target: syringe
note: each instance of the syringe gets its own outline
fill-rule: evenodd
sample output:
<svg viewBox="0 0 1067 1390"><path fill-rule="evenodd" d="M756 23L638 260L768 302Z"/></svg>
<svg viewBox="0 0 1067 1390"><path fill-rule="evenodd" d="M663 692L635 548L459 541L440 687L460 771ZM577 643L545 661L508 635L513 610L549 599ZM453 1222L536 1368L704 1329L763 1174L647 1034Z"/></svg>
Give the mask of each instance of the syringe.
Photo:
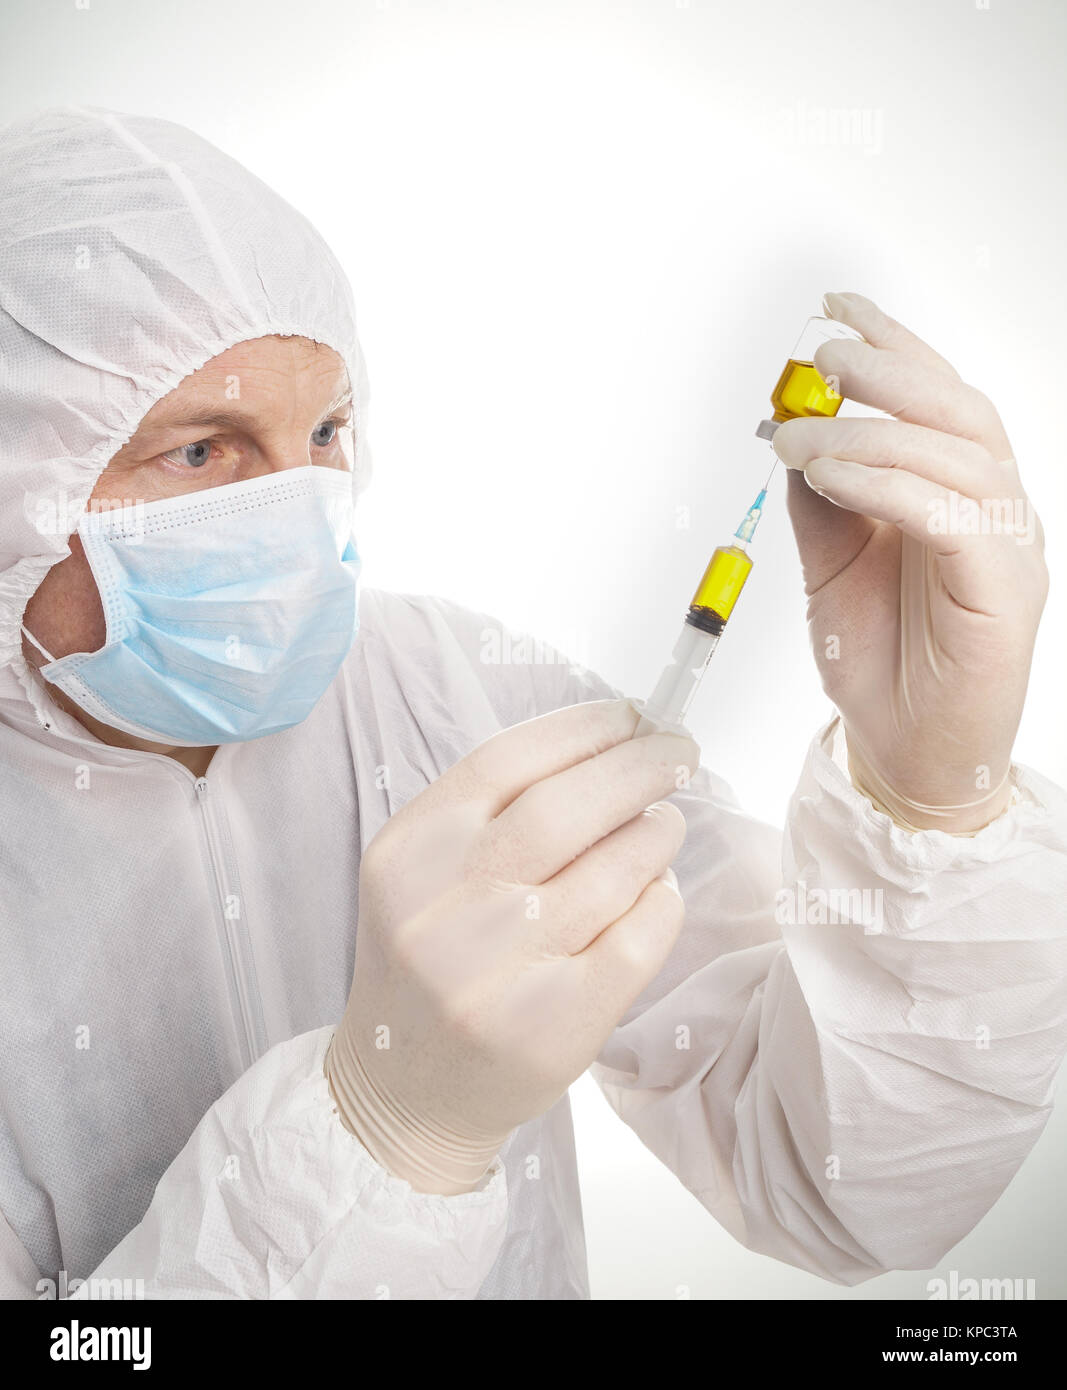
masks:
<svg viewBox="0 0 1067 1390"><path fill-rule="evenodd" d="M754 563L746 551L760 519L770 476L735 532L733 543L716 549L695 592L669 664L664 670L648 701L637 704L642 716L634 736L674 727L684 732L684 718Z"/></svg>
<svg viewBox="0 0 1067 1390"><path fill-rule="evenodd" d="M769 477L735 533L735 544L716 549L693 598L680 635L674 648L672 663L665 668L648 702L632 701L642 716L634 736L662 729L685 731L683 721L697 688L753 564L746 551L759 520L774 466ZM843 401L830 380L824 380L814 365L814 354L823 343L839 339L864 340L857 331L836 320L817 316L808 320L771 395L773 418L762 420L755 434L770 441L781 422L803 416L833 417Z"/></svg>

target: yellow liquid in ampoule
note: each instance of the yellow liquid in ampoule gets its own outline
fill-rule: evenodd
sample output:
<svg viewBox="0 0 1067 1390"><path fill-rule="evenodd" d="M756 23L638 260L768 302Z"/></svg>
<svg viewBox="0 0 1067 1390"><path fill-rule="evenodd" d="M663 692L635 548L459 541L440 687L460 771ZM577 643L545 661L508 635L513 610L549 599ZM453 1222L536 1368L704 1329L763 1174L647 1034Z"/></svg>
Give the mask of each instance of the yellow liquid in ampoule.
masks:
<svg viewBox="0 0 1067 1390"><path fill-rule="evenodd" d="M797 417L816 416L830 417L835 416L844 398L829 387L811 362L803 362L791 359L787 363L771 396L775 420L780 422Z"/></svg>
<svg viewBox="0 0 1067 1390"><path fill-rule="evenodd" d="M753 562L744 550L737 546L717 548L713 554L702 579L695 593L690 606L708 609L724 620L728 619L751 569Z"/></svg>

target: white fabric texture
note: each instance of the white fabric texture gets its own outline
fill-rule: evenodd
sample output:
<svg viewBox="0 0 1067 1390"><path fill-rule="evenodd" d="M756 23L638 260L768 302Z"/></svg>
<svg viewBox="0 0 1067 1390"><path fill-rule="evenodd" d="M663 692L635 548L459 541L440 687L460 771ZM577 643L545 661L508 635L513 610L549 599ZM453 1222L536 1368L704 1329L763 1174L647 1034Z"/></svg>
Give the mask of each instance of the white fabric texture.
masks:
<svg viewBox="0 0 1067 1390"><path fill-rule="evenodd" d="M617 693L564 661L498 665L484 660L494 621L438 599L364 592L359 636L339 675L306 722L277 735L222 747L202 780L170 758L107 746L58 709L22 667L17 630L27 598L59 558L97 475L153 402L208 358L250 336L297 331L342 351L357 391L357 487L366 476L365 383L344 277L307 223L253 177L196 137L162 121L68 110L0 131L0 980L0 1292L33 1298L34 1277L142 1279L148 1297L583 1298L589 1293L568 1099L514 1132L480 1190L451 1198L416 1193L378 1168L336 1118L320 1068L352 978L361 847L410 798L497 729L569 703ZM1067 797L1037 774L1015 769L1019 803L971 839L902 831L858 794L829 747L831 731L814 741L791 805L786 838L744 815L723 782L705 770L676 799L690 826L676 870L689 915L666 967L621 1021L593 1072L624 1119L736 1237L755 1249L849 1285L892 1267L928 1268L982 1216L1010 1180L1044 1126L1066 1037ZM794 902L821 889L878 891L879 931L863 927L864 904L831 923L781 922L780 887ZM67 531L41 534L38 501L64 499L73 513ZM100 275L73 269L85 244Z"/></svg>

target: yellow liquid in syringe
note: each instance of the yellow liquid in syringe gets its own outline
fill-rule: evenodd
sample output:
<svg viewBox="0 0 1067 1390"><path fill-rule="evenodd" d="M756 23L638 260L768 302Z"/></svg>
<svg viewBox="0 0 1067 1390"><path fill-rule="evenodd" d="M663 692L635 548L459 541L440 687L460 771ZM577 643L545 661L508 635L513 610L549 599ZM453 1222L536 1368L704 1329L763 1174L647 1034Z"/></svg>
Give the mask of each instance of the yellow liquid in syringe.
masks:
<svg viewBox="0 0 1067 1390"><path fill-rule="evenodd" d="M730 616L742 588L752 568L753 562L744 549L736 544L728 547L720 547L715 550L690 604L690 615L694 609L703 610L725 622Z"/></svg>
<svg viewBox="0 0 1067 1390"><path fill-rule="evenodd" d="M792 418L815 416L831 417L836 415L844 398L827 384L811 362L804 362L790 359L785 367L771 396L775 420L781 422Z"/></svg>

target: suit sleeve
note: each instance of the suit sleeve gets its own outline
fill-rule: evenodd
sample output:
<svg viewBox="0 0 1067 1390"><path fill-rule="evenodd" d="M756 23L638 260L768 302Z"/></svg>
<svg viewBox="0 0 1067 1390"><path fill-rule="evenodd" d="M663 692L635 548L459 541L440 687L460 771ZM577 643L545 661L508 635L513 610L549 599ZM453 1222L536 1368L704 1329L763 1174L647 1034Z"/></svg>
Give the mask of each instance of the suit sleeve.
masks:
<svg viewBox="0 0 1067 1390"><path fill-rule="evenodd" d="M506 1226L506 1176L498 1159L477 1190L449 1197L414 1192L409 1184L386 1173L338 1121L321 1067L332 1029L327 1026L278 1045L265 1054L213 1105L161 1179L144 1219L124 1238L72 1297L119 1296L195 1299L473 1299L497 1256Z"/></svg>
<svg viewBox="0 0 1067 1390"><path fill-rule="evenodd" d="M1035 772L1015 766L1013 803L997 820L970 838L902 830L851 786L837 719L813 739L791 801L784 835L746 815L723 780L703 769L675 799L689 822L687 838L675 866L687 911L682 935L660 974L625 1015L591 1070L615 1110L723 1226L747 1247L842 1284L855 1284L891 1269L930 1268L983 1217L1016 1173L1049 1119L1055 1078L1067 1041L1067 796ZM513 672L505 686L492 674L505 723L620 691L560 658Z"/></svg>

